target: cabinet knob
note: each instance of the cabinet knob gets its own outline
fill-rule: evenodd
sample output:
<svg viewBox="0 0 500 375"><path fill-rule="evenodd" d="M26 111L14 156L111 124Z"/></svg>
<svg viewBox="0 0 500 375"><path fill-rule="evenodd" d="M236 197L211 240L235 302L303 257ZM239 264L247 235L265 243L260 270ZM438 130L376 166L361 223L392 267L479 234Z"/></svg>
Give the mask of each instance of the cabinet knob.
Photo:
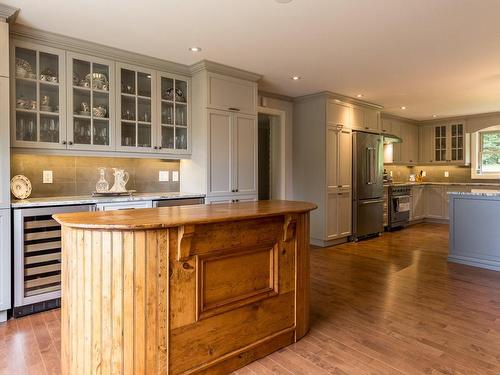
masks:
<svg viewBox="0 0 500 375"><path fill-rule="evenodd" d="M364 128L368 130L369 128L370 127L366 127Z"/></svg>
<svg viewBox="0 0 500 375"><path fill-rule="evenodd" d="M60 142L64 145L66 145L68 143L65 141Z"/></svg>
<svg viewBox="0 0 500 375"><path fill-rule="evenodd" d="M158 149L162 149L162 146L158 146Z"/></svg>
<svg viewBox="0 0 500 375"><path fill-rule="evenodd" d="M158 146L154 146L154 149L158 149Z"/></svg>
<svg viewBox="0 0 500 375"><path fill-rule="evenodd" d="M73 141L69 141L68 143L69 145L73 145Z"/></svg>

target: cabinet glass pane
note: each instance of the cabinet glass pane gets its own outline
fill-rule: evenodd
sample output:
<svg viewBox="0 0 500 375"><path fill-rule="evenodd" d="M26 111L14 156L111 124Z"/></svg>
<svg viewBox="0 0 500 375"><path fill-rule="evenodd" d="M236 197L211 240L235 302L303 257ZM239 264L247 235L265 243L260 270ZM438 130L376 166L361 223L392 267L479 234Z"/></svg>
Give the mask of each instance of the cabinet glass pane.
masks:
<svg viewBox="0 0 500 375"><path fill-rule="evenodd" d="M59 87L57 86L49 85L42 82L40 84L40 111L45 112L52 112L56 113L59 112Z"/></svg>
<svg viewBox="0 0 500 375"><path fill-rule="evenodd" d="M93 92L93 107L92 114L94 118L109 118L109 97L108 93Z"/></svg>
<svg viewBox="0 0 500 375"><path fill-rule="evenodd" d="M149 97L151 97L151 75L147 73L138 72L137 75L138 86L138 90L137 94L140 96Z"/></svg>
<svg viewBox="0 0 500 375"><path fill-rule="evenodd" d="M139 98L138 101L138 121L145 122L151 122L151 100L149 99Z"/></svg>
<svg viewBox="0 0 500 375"><path fill-rule="evenodd" d="M135 72L127 69L121 69L121 92L127 94L131 94L135 95L136 91Z"/></svg>
<svg viewBox="0 0 500 375"><path fill-rule="evenodd" d="M174 149L174 128L172 127L162 126L162 138L161 147L164 148L170 149Z"/></svg>
<svg viewBox="0 0 500 375"><path fill-rule="evenodd" d="M37 62L36 51L22 48L16 47L15 51L16 59L16 69L15 74L16 78L21 78L37 80Z"/></svg>
<svg viewBox="0 0 500 375"><path fill-rule="evenodd" d="M82 116L90 117L91 114L90 109L91 95L89 90L83 90L76 88L73 91L73 111L75 115Z"/></svg>
<svg viewBox="0 0 500 375"><path fill-rule="evenodd" d="M187 107L186 105L182 105L176 104L176 108L175 121L176 125L186 126L187 124Z"/></svg>
<svg viewBox="0 0 500 375"><path fill-rule="evenodd" d="M92 81L91 86L93 90L109 91L110 84L109 83L109 67L106 65L96 63L92 63L92 74L91 79Z"/></svg>
<svg viewBox="0 0 500 375"><path fill-rule="evenodd" d="M121 100L121 116L123 120L128 120L135 121L136 119L136 98L122 95Z"/></svg>
<svg viewBox="0 0 500 375"><path fill-rule="evenodd" d="M458 138L454 137L452 139L452 148L456 148L457 146L457 139Z"/></svg>
<svg viewBox="0 0 500 375"><path fill-rule="evenodd" d="M87 145L91 144L91 120L89 119L76 118L74 121L74 132L73 136L74 140L72 141L76 144Z"/></svg>
<svg viewBox="0 0 500 375"><path fill-rule="evenodd" d="M152 134L151 129L151 125L142 124L138 124L138 147L151 147L152 142L151 141L151 136Z"/></svg>
<svg viewBox="0 0 500 375"><path fill-rule="evenodd" d="M21 112L16 112L16 140L21 141L30 141L34 142L37 141L37 121L35 113Z"/></svg>
<svg viewBox="0 0 500 375"><path fill-rule="evenodd" d="M446 151L444 150L441 151L441 155L440 159L441 161L445 161L446 159Z"/></svg>
<svg viewBox="0 0 500 375"><path fill-rule="evenodd" d="M121 125L121 145L124 146L135 147L136 145L136 125L137 124L133 123L122 122Z"/></svg>
<svg viewBox="0 0 500 375"><path fill-rule="evenodd" d="M464 156L463 158L463 149L459 149L458 151L457 149L458 155L457 160L463 160Z"/></svg>
<svg viewBox="0 0 500 375"><path fill-rule="evenodd" d="M176 149L187 149L187 128L182 128L176 127L175 130L175 135Z"/></svg>
<svg viewBox="0 0 500 375"><path fill-rule="evenodd" d="M96 145L109 145L110 143L109 128L109 121L107 120L100 120L94 119L93 123L94 127L93 138L93 143Z"/></svg>
<svg viewBox="0 0 500 375"><path fill-rule="evenodd" d="M169 78L163 77L161 79L161 98L162 100L173 101L174 99L174 80Z"/></svg>
<svg viewBox="0 0 500 375"><path fill-rule="evenodd" d="M24 110L38 110L37 97L37 91L36 82L34 81L16 80L16 108Z"/></svg>
<svg viewBox="0 0 500 375"><path fill-rule="evenodd" d="M174 108L172 103L162 102L161 123L164 124L173 124L174 112Z"/></svg>
<svg viewBox="0 0 500 375"><path fill-rule="evenodd" d="M39 54L40 72L39 79L44 82L59 83L58 71L59 73L59 59L57 55L41 52Z"/></svg>
<svg viewBox="0 0 500 375"><path fill-rule="evenodd" d="M40 115L40 142L59 143L59 117L51 115Z"/></svg>
<svg viewBox="0 0 500 375"><path fill-rule="evenodd" d="M175 100L176 102L185 103L187 102L187 81L177 80L175 82L175 89L176 87L175 94Z"/></svg>
<svg viewBox="0 0 500 375"><path fill-rule="evenodd" d="M73 66L72 83L74 87L86 88L90 88L90 68L91 70L90 62L74 59L73 62Z"/></svg>

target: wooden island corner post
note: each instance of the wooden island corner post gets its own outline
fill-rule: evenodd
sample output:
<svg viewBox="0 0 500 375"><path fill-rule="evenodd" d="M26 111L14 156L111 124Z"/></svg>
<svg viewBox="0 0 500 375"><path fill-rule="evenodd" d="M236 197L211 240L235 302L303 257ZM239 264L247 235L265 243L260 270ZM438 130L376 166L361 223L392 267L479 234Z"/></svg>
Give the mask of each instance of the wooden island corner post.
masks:
<svg viewBox="0 0 500 375"><path fill-rule="evenodd" d="M62 225L62 278L61 349L62 371L64 375L89 374L226 374L302 338L309 330L309 212L317 207L312 203L287 201L265 201L230 204L205 205L135 210L63 214L54 216Z"/></svg>

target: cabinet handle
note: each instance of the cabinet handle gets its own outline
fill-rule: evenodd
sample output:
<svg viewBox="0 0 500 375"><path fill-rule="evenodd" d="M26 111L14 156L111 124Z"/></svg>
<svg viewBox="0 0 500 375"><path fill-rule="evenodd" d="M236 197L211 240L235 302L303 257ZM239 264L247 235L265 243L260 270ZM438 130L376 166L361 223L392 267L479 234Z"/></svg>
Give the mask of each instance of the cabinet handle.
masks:
<svg viewBox="0 0 500 375"><path fill-rule="evenodd" d="M157 148L161 150L162 148L162 146L157 146L159 147Z"/></svg>
<svg viewBox="0 0 500 375"><path fill-rule="evenodd" d="M235 189L235 192L239 192L239 189Z"/></svg>
<svg viewBox="0 0 500 375"><path fill-rule="evenodd" d="M365 127L366 130L370 129L368 128L370 127Z"/></svg>
<svg viewBox="0 0 500 375"><path fill-rule="evenodd" d="M60 142L64 145L66 145L68 143L65 141Z"/></svg>
<svg viewBox="0 0 500 375"><path fill-rule="evenodd" d="M228 109L231 111L240 111L240 109L235 107L229 107Z"/></svg>
<svg viewBox="0 0 500 375"><path fill-rule="evenodd" d="M158 149L158 146L154 146L154 149Z"/></svg>
<svg viewBox="0 0 500 375"><path fill-rule="evenodd" d="M69 141L68 143L69 145L73 145L73 141Z"/></svg>

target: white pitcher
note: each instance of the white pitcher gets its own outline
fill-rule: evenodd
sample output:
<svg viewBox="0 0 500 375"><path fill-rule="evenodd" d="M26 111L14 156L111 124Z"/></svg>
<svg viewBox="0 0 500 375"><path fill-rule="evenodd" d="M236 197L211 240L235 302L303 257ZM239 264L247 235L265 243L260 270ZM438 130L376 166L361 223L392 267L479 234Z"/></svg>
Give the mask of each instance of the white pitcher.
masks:
<svg viewBox="0 0 500 375"><path fill-rule="evenodd" d="M129 180L129 173L122 169L117 168L113 168L113 173L115 180L114 179L114 184L109 191L111 192L120 193L127 192L126 187L126 185Z"/></svg>

